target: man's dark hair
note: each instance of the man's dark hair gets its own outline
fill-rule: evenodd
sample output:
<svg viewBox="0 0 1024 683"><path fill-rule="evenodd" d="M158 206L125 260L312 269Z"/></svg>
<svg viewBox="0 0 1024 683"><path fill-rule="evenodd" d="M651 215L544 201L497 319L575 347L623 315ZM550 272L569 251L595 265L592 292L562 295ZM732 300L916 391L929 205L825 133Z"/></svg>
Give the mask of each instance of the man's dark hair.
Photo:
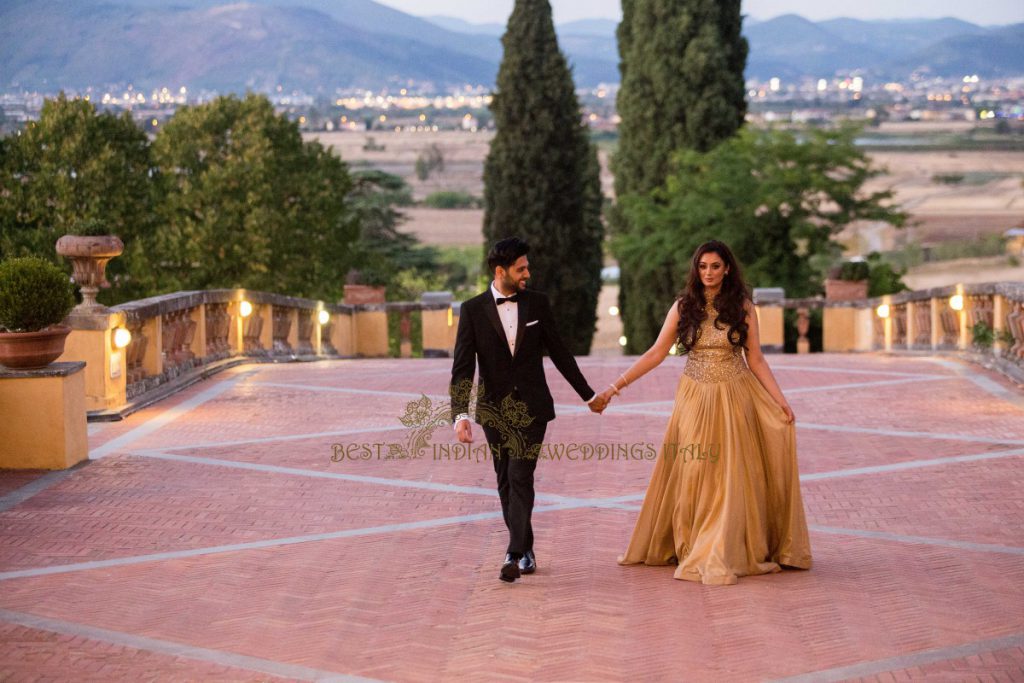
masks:
<svg viewBox="0 0 1024 683"><path fill-rule="evenodd" d="M508 269L521 257L529 253L529 245L523 240L517 237L511 237L496 242L491 248L487 256L488 269L493 273L498 266Z"/></svg>

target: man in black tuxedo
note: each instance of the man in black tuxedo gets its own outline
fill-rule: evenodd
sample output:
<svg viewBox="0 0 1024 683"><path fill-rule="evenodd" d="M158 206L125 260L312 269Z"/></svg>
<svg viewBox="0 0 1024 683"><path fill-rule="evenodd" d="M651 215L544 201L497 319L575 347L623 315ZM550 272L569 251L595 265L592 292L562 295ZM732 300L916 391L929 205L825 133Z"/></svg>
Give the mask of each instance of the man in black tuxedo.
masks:
<svg viewBox="0 0 1024 683"><path fill-rule="evenodd" d="M481 387L477 394L476 421L481 424L490 448L504 520L509 532L509 542L499 578L509 583L536 570L531 517L534 504L534 472L548 422L555 418L553 400L546 382L542 359L545 349L558 370L595 413L603 411L605 404L589 385L556 330L549 302L544 294L525 288L529 278L528 245L521 239L513 237L495 243L488 254L488 266L495 276L488 290L462 303L454 352L451 391L455 431L460 442L471 443L473 438L468 412L469 394L466 388L472 383L476 366L479 362Z"/></svg>

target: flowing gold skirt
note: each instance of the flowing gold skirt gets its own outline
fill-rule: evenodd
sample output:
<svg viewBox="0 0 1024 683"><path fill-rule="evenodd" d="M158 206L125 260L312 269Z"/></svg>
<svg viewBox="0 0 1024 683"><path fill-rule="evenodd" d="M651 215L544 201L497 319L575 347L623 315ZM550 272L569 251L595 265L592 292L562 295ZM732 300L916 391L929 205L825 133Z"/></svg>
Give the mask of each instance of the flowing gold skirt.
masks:
<svg viewBox="0 0 1024 683"><path fill-rule="evenodd" d="M639 516L625 554L618 558L618 564L677 565L673 578L717 585L735 584L740 576L780 572L781 565L809 570L812 562L809 538L799 485L795 426L785 422L785 415L750 370L746 370L724 382L698 382L683 374L677 389L674 407Z"/></svg>

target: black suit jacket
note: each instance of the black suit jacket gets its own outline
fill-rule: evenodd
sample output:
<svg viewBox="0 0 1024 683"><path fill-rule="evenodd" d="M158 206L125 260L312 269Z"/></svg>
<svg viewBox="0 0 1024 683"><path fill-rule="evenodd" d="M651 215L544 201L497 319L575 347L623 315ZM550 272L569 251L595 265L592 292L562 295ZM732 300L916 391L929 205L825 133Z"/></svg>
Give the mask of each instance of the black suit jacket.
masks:
<svg viewBox="0 0 1024 683"><path fill-rule="evenodd" d="M542 360L545 349L559 371L585 402L595 394L579 369L577 363L557 332L548 298L542 293L532 290L521 290L518 300L518 325L514 357L510 351L493 295L489 289L462 304L456 339L452 372L452 417L468 412L468 394L455 388L473 383L475 367L478 361L483 391L478 393L476 422L481 423L482 404L488 404L493 408L499 408L503 400L516 389L519 399L526 403L529 416L544 423L555 418L554 405L546 380Z"/></svg>

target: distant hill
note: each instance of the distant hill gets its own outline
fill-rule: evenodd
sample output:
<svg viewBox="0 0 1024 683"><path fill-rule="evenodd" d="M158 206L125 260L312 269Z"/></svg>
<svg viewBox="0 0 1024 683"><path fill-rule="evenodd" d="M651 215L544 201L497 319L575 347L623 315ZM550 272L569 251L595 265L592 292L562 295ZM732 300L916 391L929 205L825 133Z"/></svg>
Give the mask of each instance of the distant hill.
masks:
<svg viewBox="0 0 1024 683"><path fill-rule="evenodd" d="M933 74L953 77L969 74L989 76L995 75L999 76L1024 74L1024 23L978 33L963 35L953 35L920 50L902 60L897 64L902 70L927 69Z"/></svg>
<svg viewBox="0 0 1024 683"><path fill-rule="evenodd" d="M277 85L309 92L332 92L337 88L428 82L440 87L465 84L493 85L501 55L501 24L475 24L448 17L418 18L370 0L252 0L236 4L213 0L0 0L0 87L56 88L131 83L141 88L178 84L221 90L268 89ZM746 20L745 31L751 45L747 76L822 77L859 68L878 77L899 78L918 68L947 76L1024 74L1024 24L990 29L955 19L891 21L834 20L814 23L792 14L765 21ZM570 22L557 26L560 43L571 63L578 86L618 81L617 22L605 18Z"/></svg>
<svg viewBox="0 0 1024 683"><path fill-rule="evenodd" d="M875 49L866 45L853 45L817 24L797 15L789 14L756 24L745 29L745 34L750 44L747 73L748 77L768 78L773 76L796 78L806 74L829 75L842 68L851 68L851 57L854 64L874 66L884 62L884 56Z"/></svg>
<svg viewBox="0 0 1024 683"><path fill-rule="evenodd" d="M467 34L473 34L499 37L503 35L506 28L504 24L492 23L472 23L459 18L438 15L424 17L424 19L440 27L450 31Z"/></svg>
<svg viewBox="0 0 1024 683"><path fill-rule="evenodd" d="M985 34L986 29L962 20L951 18L931 20L910 20L866 21L846 18L823 21L817 24L825 30L853 46L864 47L874 50L879 46L885 46L883 51L892 56L903 54L911 54L948 37Z"/></svg>
<svg viewBox="0 0 1024 683"><path fill-rule="evenodd" d="M1014 27L986 28L956 18L866 21L846 18L814 22L792 13L767 20L744 19L744 32L750 43L747 76L764 79L775 76L793 79L805 76L822 77L858 69L879 77L902 78L916 69L925 68L938 75L955 76L968 71L984 75L1024 74L1020 63L1024 56L1023 42L1014 43L1019 32ZM606 18L562 23L557 28L562 47L573 61L593 60L615 68L614 74L604 74L607 80L616 81L618 56L615 36L617 22ZM501 26L474 24L449 17L430 17L450 30L473 34L486 33L501 34Z"/></svg>
<svg viewBox="0 0 1024 683"><path fill-rule="evenodd" d="M301 7L240 4L206 7L147 7L81 2L72 4L45 0L8 6L0 14L0 85L48 88L131 82L143 88L184 83L194 87L223 90L268 89L280 84L313 92L341 87L376 87L388 83L399 84L411 79L444 85L460 83L492 84L496 71L497 59L472 54L472 43L455 41L451 48L392 34L373 33L340 21L322 12Z"/></svg>

